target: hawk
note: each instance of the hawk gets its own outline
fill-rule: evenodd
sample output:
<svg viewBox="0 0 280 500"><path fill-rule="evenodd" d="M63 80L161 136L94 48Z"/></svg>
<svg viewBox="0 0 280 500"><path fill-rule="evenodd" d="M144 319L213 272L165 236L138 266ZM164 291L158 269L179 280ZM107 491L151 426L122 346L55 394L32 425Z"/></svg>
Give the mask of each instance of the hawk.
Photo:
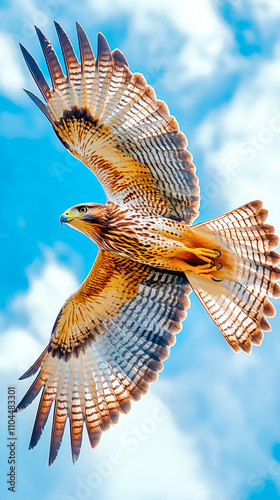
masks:
<svg viewBox="0 0 280 500"><path fill-rule="evenodd" d="M280 257L273 249L279 243L273 227L264 223L268 213L257 200L206 222L193 225L199 206L199 187L191 154L187 149L187 140L165 103L157 98L154 90L139 73L132 73L124 56L118 49L111 51L103 35L99 33L96 60L84 30L77 24L80 57L79 61L67 36L59 24L55 24L66 68L64 72L50 42L37 27L37 33L49 70L52 86L47 81L31 54L21 45L25 61L45 101L30 92L26 92L49 120L57 136L69 152L90 168L102 185L107 197L106 204L89 203L79 204L65 211L59 220L90 237L98 246L99 252L88 277L64 304L57 317L47 347L21 379L38 374L31 386L17 407L17 411L26 408L41 391L41 397L30 442L30 449L38 443L53 404L54 406L49 458L50 465L57 457L67 419L69 418L73 464L79 456L84 423L93 449L99 443L102 432L117 422L120 413L128 413L132 400L138 400L157 378L186 316L190 291L194 292L231 347L236 351L250 352L252 344L259 345L270 326L266 318L275 315L275 310L268 297L280 296L278 261Z"/></svg>

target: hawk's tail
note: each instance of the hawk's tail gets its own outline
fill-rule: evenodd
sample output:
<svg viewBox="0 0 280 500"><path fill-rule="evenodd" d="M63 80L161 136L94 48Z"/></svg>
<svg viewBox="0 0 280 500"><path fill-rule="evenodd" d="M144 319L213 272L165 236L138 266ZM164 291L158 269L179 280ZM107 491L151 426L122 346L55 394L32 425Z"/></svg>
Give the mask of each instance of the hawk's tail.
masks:
<svg viewBox="0 0 280 500"><path fill-rule="evenodd" d="M278 243L279 239L274 233L274 227L264 223L267 217L268 211L262 208L262 202L254 201L224 215L192 227L195 232L213 241L213 247L221 250L221 256L217 259L223 266L216 264L220 271L216 271L214 280L204 278L192 273L186 274L196 295L227 341L235 351L242 349L249 353L251 349L251 344L259 345L262 341L264 331L270 330L270 326L265 317L271 317L275 315L275 310L268 297L278 298L280 294L280 287L274 282L280 279L280 269L274 266L280 261L280 255L272 250Z"/></svg>

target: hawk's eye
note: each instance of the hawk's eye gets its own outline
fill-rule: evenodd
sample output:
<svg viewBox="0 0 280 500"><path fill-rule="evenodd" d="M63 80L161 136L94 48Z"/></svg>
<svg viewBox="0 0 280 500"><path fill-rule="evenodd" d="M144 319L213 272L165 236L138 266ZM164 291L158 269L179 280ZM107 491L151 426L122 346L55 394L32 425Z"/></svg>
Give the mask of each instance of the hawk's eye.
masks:
<svg viewBox="0 0 280 500"><path fill-rule="evenodd" d="M79 213L83 213L82 214L87 212L87 208L84 206L80 206L82 207L78 207L78 208Z"/></svg>

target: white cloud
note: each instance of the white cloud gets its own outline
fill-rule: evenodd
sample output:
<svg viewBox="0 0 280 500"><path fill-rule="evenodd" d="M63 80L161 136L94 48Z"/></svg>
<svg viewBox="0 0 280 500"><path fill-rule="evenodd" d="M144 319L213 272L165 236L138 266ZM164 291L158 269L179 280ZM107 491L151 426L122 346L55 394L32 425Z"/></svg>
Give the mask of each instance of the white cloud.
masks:
<svg viewBox="0 0 280 500"><path fill-rule="evenodd" d="M27 270L27 274L29 281L29 287L27 291L17 294L8 307L8 311L12 311L14 318L20 315L24 315L27 322L27 327L12 325L2 332L0 339L0 367L3 372L10 370L16 371L18 377L22 375L24 371L30 367L41 353L48 340L56 317L60 309L65 301L76 288L78 284L74 275L68 268L60 264L56 259L55 254L49 250L45 252L45 265L38 270L37 262Z"/></svg>
<svg viewBox="0 0 280 500"><path fill-rule="evenodd" d="M122 499L124 495L124 486L131 489L130 499L137 500L148 497L153 500L158 498L180 500L185 497L187 491L193 500L211 500L212 485L203 467L195 439L178 429L174 419L173 408L169 409L167 396L159 398L153 387L148 395L139 402L134 404L130 413L122 416L117 426L105 433L96 451L91 450L85 434L80 460L75 468L75 474L68 478L67 486L57 498L61 500L69 498L80 500L85 492L95 494L99 491L105 491L108 498ZM11 370L17 376L22 374L37 358L44 347L48 338L48 334L58 310L63 302L77 284L72 272L58 262L54 253L50 250L45 253L45 263L39 265L37 261L28 269L29 288L14 299L8 309L17 313L25 312L27 321L26 327L11 326L0 336L0 365L5 377L7 373L11 384ZM38 452L41 460L47 456L46 442L49 438L44 436L37 451L28 459L33 460L38 464ZM70 463L69 439L66 434L58 461ZM29 435L31 426L30 416L35 415L36 403L29 411L29 415L20 420L30 427L21 431ZM26 390L30 382L26 381L21 384ZM22 446L26 446L26 437L22 441ZM132 484L137 484L137 488L132 490ZM50 433L48 426L45 433Z"/></svg>
<svg viewBox="0 0 280 500"><path fill-rule="evenodd" d="M163 500L189 498L193 500L209 500L213 498L228 498L229 492L242 491L242 484L247 484L248 464L253 472L258 470L260 463L269 466L273 463L268 450L268 445L264 446L260 437L266 431L266 442L273 442L277 413L277 395L275 391L267 391L270 381L276 377L280 357L271 342L271 350L254 350L252 356L236 355L221 343L216 342L218 335L213 339L206 334L207 325L200 317L195 321L189 320L188 328L192 330L191 339L182 335L181 351L189 353L187 367L173 378L163 377L140 402L133 404L131 413L122 416L116 426L104 434L98 448L93 451L90 447L85 433L80 459L75 467L75 473L61 484L61 492L56 487L55 498L61 500L77 500L101 493L108 498L120 499L130 490L130 499L137 500L147 498L155 500L160 496ZM20 328L11 326L1 337L0 364L4 373L13 372L19 375L33 363L45 345L51 325L59 307L76 285L74 274L55 259L55 254L50 251L45 254L45 262L43 266L36 263L28 270L29 288L12 302L10 309L16 313L26 311L27 325ZM31 465L46 460L50 429L48 424L41 442L29 459ZM36 402L25 415L18 416L24 424L22 446L26 446L35 413ZM70 463L69 438L66 433L57 463L58 469L61 464ZM255 416L263 411L263 403L267 409L264 420ZM203 349L198 349L203 329ZM240 442L244 449L240 458ZM29 381L21 384L27 389ZM171 355L176 357L175 346ZM177 357L181 353L177 345ZM222 470L223 482L219 480ZM272 432L265 430L268 425ZM196 348L192 349L191 341Z"/></svg>
<svg viewBox="0 0 280 500"><path fill-rule="evenodd" d="M1 69L0 74L0 89L5 96L12 97L17 97L22 94L22 89L25 85L25 77L22 70L20 63L20 55L19 50L13 37L3 31L0 34L0 65Z"/></svg>
<svg viewBox="0 0 280 500"><path fill-rule="evenodd" d="M279 216L279 202L278 187L280 183L279 154L280 120L279 91L280 81L279 71L280 65L280 45L276 45L273 59L262 62L255 69L254 73L244 79L230 102L209 114L196 131L196 145L203 152L206 169L210 173L211 180L202 187L202 195L207 203L207 197L212 202L223 195L229 209L255 199L262 199L265 205L271 212L270 221L276 225L278 233L280 229Z"/></svg>
<svg viewBox="0 0 280 500"><path fill-rule="evenodd" d="M106 498L124 498L129 490L132 500L157 497L177 499L240 498L232 495L239 488L245 499L247 492L256 492L248 482L248 471L257 472L262 465L266 475L271 458L270 451L277 438L279 412L278 407L279 354L275 348L277 333L276 322L271 336L267 333L264 345L250 356L236 355L207 337L207 322L199 316L192 321L188 320L183 334L192 329L193 349L180 341L181 355L186 363L177 377L161 378L150 394L134 405L131 414L121 417L120 422L114 429L105 433L98 448L94 451L90 449L85 434L81 457L72 474L68 436L66 434L57 463L50 471L60 471L59 482L66 482L59 496L56 488L51 498L62 500L64 494L80 499L75 489L82 483L89 488L90 474L98 470L98 464L112 460L112 451L118 450L123 460L101 484L93 493L107 491ZM241 83L231 102L209 115L197 132L197 146L203 151L207 170L212 172L213 185L207 188L209 193L217 186L216 201L223 197L229 209L252 199L261 197L271 212L269 220L279 226L279 133L270 128L279 100L279 47L275 47L274 59L260 64L255 60ZM191 79L199 79L215 73L232 47L231 33L207 1L191 2L144 1L135 5L124 0L92 2L95 23L111 18L118 12L131 16L130 27L122 50L140 51L142 64L152 65L154 60L167 61L172 69L168 84L174 88ZM1 336L0 363L4 371L13 370L19 375L32 364L45 345L54 320L62 303L77 285L74 274L50 255L43 267L29 269L30 288L13 302L12 310L17 313L26 312L27 323L25 327L11 327ZM29 477L45 463L47 454L46 441L44 437L30 458L27 449L23 452L33 466L25 470ZM255 2L251 0L260 21L267 19L257 7L265 3L271 19L278 16L278 2ZM139 440L137 449L133 452L124 437L136 427L142 429L143 441ZM23 2L29 5L28 22L24 20L24 36L31 37L31 25L37 16L33 2ZM176 52L172 38L166 40L166 25L184 37ZM260 150L254 150L254 157L248 162L249 153L244 153L244 147L253 139L257 138ZM18 417L30 427L22 431L22 446L24 448L33 422L23 414ZM171 394L179 403L172 413L166 409L165 394ZM166 410L166 419L157 422L153 413L158 406ZM84 7L77 17L89 16L89 10ZM170 356L181 356L177 345ZM29 417L35 415L36 402L30 409ZM81 7L68 4L70 13ZM274 133L271 142L268 135L267 128ZM232 161L237 162L237 168L232 168ZM201 330L205 332L202 346ZM179 92L175 99L183 99ZM233 60L226 58L227 65ZM273 124L279 126L280 119ZM152 432L154 420L157 424ZM50 428L44 432L49 436ZM205 86L199 92L205 93ZM169 43L173 48L168 52Z"/></svg>
<svg viewBox="0 0 280 500"><path fill-rule="evenodd" d="M17 375L21 375L36 359L40 353L43 347L43 343L38 342L32 335L22 328L16 327L10 327L0 335L0 371L5 372L11 370L17 372Z"/></svg>
<svg viewBox="0 0 280 500"><path fill-rule="evenodd" d="M274 54L271 60L259 62L243 80L232 99L222 107L210 113L196 132L196 148L203 152L205 168L208 173L208 182L202 186L202 203L219 207L220 212L234 208L253 199L261 199L269 212L268 222L275 225L277 234L280 234L278 186L280 182L279 157L280 153L279 140L280 134L279 79L279 45L276 45ZM224 454L225 464L223 471L225 484L234 491L239 486L238 499L247 498L247 491L255 493L258 485L264 484L263 477L270 475L269 470L274 464L270 451L273 445L279 416L277 383L272 391L268 390L274 380L279 380L279 351L276 338L279 322L278 317L273 324L272 335L266 334L261 349L255 348L249 358L243 355L233 356L223 362L217 360L218 351L209 351L206 346L207 355L216 361L218 371L210 382L212 388L202 396L200 386L204 382L199 373L190 377L198 383L186 397L191 399L198 397L206 397L205 406L210 410L209 426L200 421L197 428L196 435L204 449L210 448L216 456ZM211 463L213 477L218 477L221 465L219 461ZM262 437L266 433L266 442L263 447ZM263 414L264 408L269 408L269 412ZM279 484L278 477L273 477L274 481ZM243 451L240 455L240 441ZM264 471L261 477L260 468ZM232 438L238 434L238 439Z"/></svg>
<svg viewBox="0 0 280 500"><path fill-rule="evenodd" d="M257 487L251 480L253 473L259 481L259 485L269 474L269 468L274 466L271 450L279 433L274 430L278 428L279 412L278 408L279 392L273 381L279 380L279 361L280 353L277 347L277 329L275 324L271 341L268 337L261 348L255 348L250 356L241 353L237 355L221 344L215 344L208 338L205 330L205 340L199 351L199 341L194 342L196 350L191 352L192 359L188 364L188 368L175 378L160 386L160 394L172 394L173 401L179 403L180 410L175 409L174 413L184 429L191 429L192 437L200 454L200 462L203 466L202 482L206 470L211 480L211 498L245 499L255 492ZM279 485L279 466L278 471L272 479ZM187 351L188 346L181 345L182 350Z"/></svg>
<svg viewBox="0 0 280 500"><path fill-rule="evenodd" d="M194 500L211 500L213 491L212 485L202 466L200 454L197 448L195 440L189 435L179 430L176 424L172 413L164 401L157 396L153 386L149 394L138 403L134 404L130 414L121 417L116 427L105 433L95 455L90 450L86 457L86 463L90 462L90 474L82 476L80 485L87 486L91 494L96 494L97 487L105 489L106 497L121 500L130 489L129 497L138 500L145 498L152 500L159 498L166 500L172 499L177 500L190 496ZM132 484L137 485L132 492ZM141 470L141 478L138 474Z"/></svg>
<svg viewBox="0 0 280 500"><path fill-rule="evenodd" d="M268 28L268 22L272 21L276 21L280 16L280 6L279 2L275 2L274 0L247 0L248 4L252 8L254 17L265 30L269 29ZM243 1L237 0L241 4Z"/></svg>
<svg viewBox="0 0 280 500"><path fill-rule="evenodd" d="M13 311L19 313L23 313L28 316L29 329L43 339L47 339L55 320L60 309L71 293L77 288L78 284L74 275L69 269L58 262L51 251L45 251L46 264L39 270L35 270L37 266L31 266L27 271L27 275L29 282L29 289L27 293L23 293L17 296L14 300L12 306Z"/></svg>
<svg viewBox="0 0 280 500"><path fill-rule="evenodd" d="M120 13L130 16L128 36L126 43L129 51L133 46L135 55L139 52L139 45L145 53L147 58L146 63L149 67L149 53L154 55L152 65L155 66L155 52L157 56L157 64L165 61L169 50L173 45L172 33L181 39L180 46L175 48L177 57L174 57L174 46L169 59L169 65L172 70L172 77L168 78L170 87L177 87L181 83L212 74L219 68L224 67L228 60L227 50L233 43L231 32L223 20L218 14L209 0L202 0L198 2L179 0L172 2L165 0L158 0L154 1L144 0L138 3L136 9L134 4L128 0L108 0L99 4L92 0L88 0L88 7L94 10L95 14L100 20L107 19ZM171 30L167 44L166 29Z"/></svg>

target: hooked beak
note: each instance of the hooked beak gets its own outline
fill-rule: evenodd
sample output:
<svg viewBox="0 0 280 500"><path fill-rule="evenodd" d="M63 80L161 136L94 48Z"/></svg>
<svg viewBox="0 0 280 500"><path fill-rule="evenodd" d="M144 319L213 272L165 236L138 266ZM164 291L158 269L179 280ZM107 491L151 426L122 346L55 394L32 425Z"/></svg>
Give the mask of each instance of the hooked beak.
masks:
<svg viewBox="0 0 280 500"><path fill-rule="evenodd" d="M67 212L65 213L64 213L60 216L60 220L59 218L61 224L70 222L74 217Z"/></svg>

